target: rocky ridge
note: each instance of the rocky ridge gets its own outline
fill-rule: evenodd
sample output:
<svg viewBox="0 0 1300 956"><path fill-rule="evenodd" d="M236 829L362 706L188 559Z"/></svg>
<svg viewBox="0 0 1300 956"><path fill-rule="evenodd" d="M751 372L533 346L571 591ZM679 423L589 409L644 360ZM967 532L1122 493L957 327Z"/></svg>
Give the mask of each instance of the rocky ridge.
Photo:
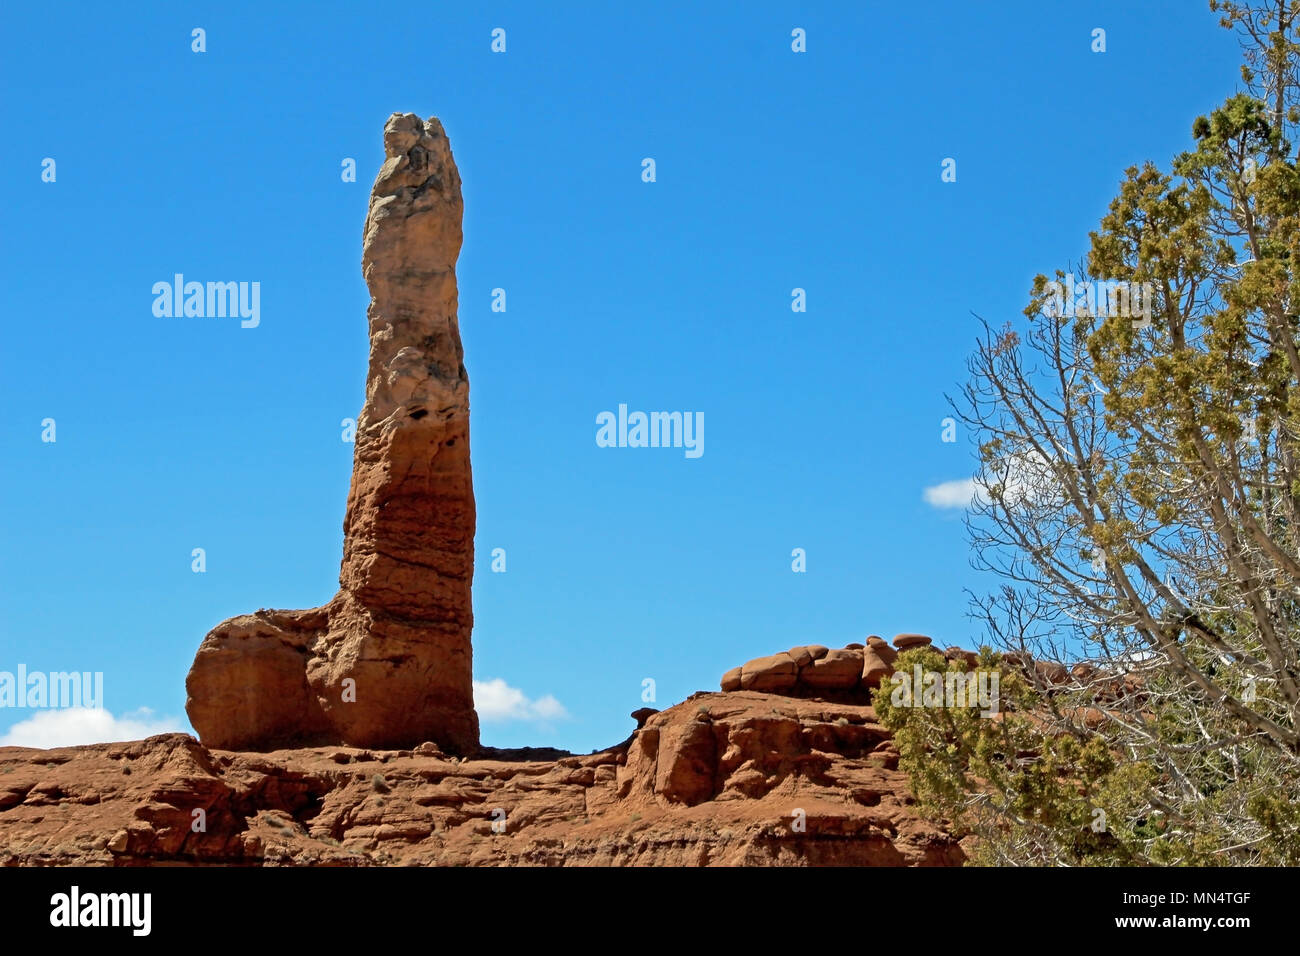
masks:
<svg viewBox="0 0 1300 956"><path fill-rule="evenodd" d="M471 760L448 755L430 742L406 751L329 747L253 753L209 749L188 735L170 734L134 742L45 750L0 747L0 863L7 865L593 865L958 865L966 858L959 841L915 814L897 753L869 705L737 691L698 694L662 712L638 713L644 724L625 742L595 754L573 755L552 751L482 751Z"/></svg>

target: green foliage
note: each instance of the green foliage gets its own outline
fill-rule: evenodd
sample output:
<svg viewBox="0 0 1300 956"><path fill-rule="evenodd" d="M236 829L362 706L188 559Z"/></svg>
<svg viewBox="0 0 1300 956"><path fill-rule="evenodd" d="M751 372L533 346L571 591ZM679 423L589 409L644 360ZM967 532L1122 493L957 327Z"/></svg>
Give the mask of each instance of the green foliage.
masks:
<svg viewBox="0 0 1300 956"><path fill-rule="evenodd" d="M1003 706L995 718L968 707L901 707L879 694L876 709L893 732L922 809L978 838L977 862L1057 865L1300 864L1300 268L1300 169L1294 144L1300 137L1300 0L1214 1L1211 6L1242 41L1242 89L1190 125L1191 145L1164 169L1151 162L1129 168L1090 242L1081 278L1134 283L1150 291L1148 322L1108 307L1064 313L1047 307L1065 273L1036 276L1025 313L1029 326L989 332L971 361L972 379L955 408L977 438L983 496L969 520L975 564L1002 576L999 590L974 602L995 646L1049 660L1087 660L1096 666L1048 680L1020 656L984 653L980 666L998 668ZM954 668L932 651L912 651L896 665Z"/></svg>
<svg viewBox="0 0 1300 956"><path fill-rule="evenodd" d="M1297 775L1258 747L1218 753L1217 774L1206 774L1199 795L1185 805L1172 806L1161 801L1159 761L1118 750L1103 721L1094 694L1069 688L1046 695L1014 664L985 647L977 669L998 672L1001 690L1000 713L990 718L974 707L896 706L891 700L889 681L873 701L878 717L892 733L921 812L961 835L976 835L972 865L1026 864L1084 866L1219 865L1236 861L1273 865L1300 864L1300 804L1294 798ZM1196 747L1198 735L1172 704L1138 716L1165 747ZM1247 811L1268 834L1249 856L1239 849L1225 853L1220 815L1239 813L1244 798ZM908 673L917 664L931 671L963 671L966 665L947 661L930 649L903 653L895 667ZM1262 793L1256 785L1263 774L1271 785Z"/></svg>
<svg viewBox="0 0 1300 956"><path fill-rule="evenodd" d="M1138 816L1137 825L1115 828L1097 824L1133 820L1152 770L1141 763L1122 763L1098 735L1046 732L1038 716L1044 702L1020 670L984 648L978 668L999 673L1000 713L987 718L977 707L896 707L884 692L874 702L879 719L892 733L900 754L900 768L908 773L921 811L950 825L957 833L979 836L972 862L979 865L1029 861L1075 865L1132 864L1142 862L1145 835L1160 828L1158 815ZM906 672L918 663L926 670L965 671L965 664L949 661L927 648L903 653L895 667Z"/></svg>

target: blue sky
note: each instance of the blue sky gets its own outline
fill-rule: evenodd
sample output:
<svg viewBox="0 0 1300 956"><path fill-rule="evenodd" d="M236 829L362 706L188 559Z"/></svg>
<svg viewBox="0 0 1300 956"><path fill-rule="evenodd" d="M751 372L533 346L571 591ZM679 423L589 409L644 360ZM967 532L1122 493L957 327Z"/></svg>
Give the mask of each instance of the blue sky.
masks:
<svg viewBox="0 0 1300 956"><path fill-rule="evenodd" d="M1201 0L982 4L455 4L392 14L365 4L9 5L0 35L3 300L0 669L104 671L106 716L78 724L72 736L184 727L184 678L202 635L225 617L263 607L316 607L336 592L351 452L339 424L361 408L367 349L360 233L388 114L406 110L442 119L463 178L466 236L458 269L478 516L474 646L476 678L493 686L483 743L595 749L625 738L649 677L664 708L747 659L809 642L834 645L915 630L947 644L976 644L963 589L994 585L970 570L960 510L927 504L923 490L972 473L970 444L940 442L941 422L978 328L972 310L998 323L1020 317L1032 277L1078 260L1128 165L1168 159L1189 144L1191 121L1234 91L1238 47ZM235 319L155 318L151 286L180 272L197 279L261 282L261 325L244 330ZM618 408L703 412L706 452L596 447L596 415ZM34 710L1 709L0 742L37 740ZM507 573L489 571L495 547L507 549ZM507 290L507 312L491 311L491 289ZM206 549L207 572L191 572L191 550ZM807 31L807 53L791 52L793 28ZM806 289L807 312L791 312L793 288ZM941 182L943 159L957 160L957 182ZM807 572L791 571L792 549L806 549ZM341 161L356 159L357 182L342 182ZM1095 27L1106 29L1106 53L1090 51ZM206 53L191 51L193 28L206 30ZM496 27L506 29L506 53L489 49ZM642 182L643 158L655 159L657 182ZM41 441L45 418L55 419L57 442ZM44 158L56 160L56 181L42 182Z"/></svg>

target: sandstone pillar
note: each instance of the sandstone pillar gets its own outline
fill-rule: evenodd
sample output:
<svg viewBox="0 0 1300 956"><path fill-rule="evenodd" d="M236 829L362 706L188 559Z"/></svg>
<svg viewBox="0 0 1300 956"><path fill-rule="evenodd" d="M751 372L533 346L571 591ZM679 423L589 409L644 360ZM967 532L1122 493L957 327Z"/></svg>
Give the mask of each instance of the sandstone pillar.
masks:
<svg viewBox="0 0 1300 956"><path fill-rule="evenodd" d="M428 739L453 752L470 753L478 746L478 725L472 697L471 596L475 518L468 440L468 386L457 319L456 263L462 240L462 184L439 120L394 113L383 130L386 159L372 190L363 241L363 271L371 296L368 312L370 351L365 402L358 420L338 595L324 607L309 611L263 611L226 620L206 635L187 678L187 714L205 744L222 749L254 749L334 743L368 747L410 747Z"/></svg>

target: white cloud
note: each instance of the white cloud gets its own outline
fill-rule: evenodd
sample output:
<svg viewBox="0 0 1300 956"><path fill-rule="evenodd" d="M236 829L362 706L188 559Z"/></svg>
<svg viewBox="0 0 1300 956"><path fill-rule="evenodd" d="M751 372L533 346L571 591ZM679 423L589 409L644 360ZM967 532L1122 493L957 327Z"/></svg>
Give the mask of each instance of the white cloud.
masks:
<svg viewBox="0 0 1300 956"><path fill-rule="evenodd" d="M1045 458L1034 450L1010 454L989 465L985 472L987 484L976 478L952 480L923 489L924 500L933 507L944 509L966 509L977 503L987 503L990 499L990 488L1000 488L999 503L1004 508L1037 508L1063 507L1067 504L1053 468Z"/></svg>
<svg viewBox="0 0 1300 956"><path fill-rule="evenodd" d="M973 503L981 490L974 479L969 478L944 482L924 489L923 494L924 500L933 507L944 509L965 509Z"/></svg>
<svg viewBox="0 0 1300 956"><path fill-rule="evenodd" d="M483 721L528 721L542 723L564 719L569 716L563 705L553 696L549 694L532 701L519 689L509 686L503 679L495 678L487 681L473 681L475 708Z"/></svg>
<svg viewBox="0 0 1300 956"><path fill-rule="evenodd" d="M99 743L137 740L153 735L172 732L191 732L183 721L170 717L155 718L150 708L141 708L117 718L107 710L91 708L64 708L37 711L32 717L14 724L0 738L0 746L19 746L45 749Z"/></svg>

